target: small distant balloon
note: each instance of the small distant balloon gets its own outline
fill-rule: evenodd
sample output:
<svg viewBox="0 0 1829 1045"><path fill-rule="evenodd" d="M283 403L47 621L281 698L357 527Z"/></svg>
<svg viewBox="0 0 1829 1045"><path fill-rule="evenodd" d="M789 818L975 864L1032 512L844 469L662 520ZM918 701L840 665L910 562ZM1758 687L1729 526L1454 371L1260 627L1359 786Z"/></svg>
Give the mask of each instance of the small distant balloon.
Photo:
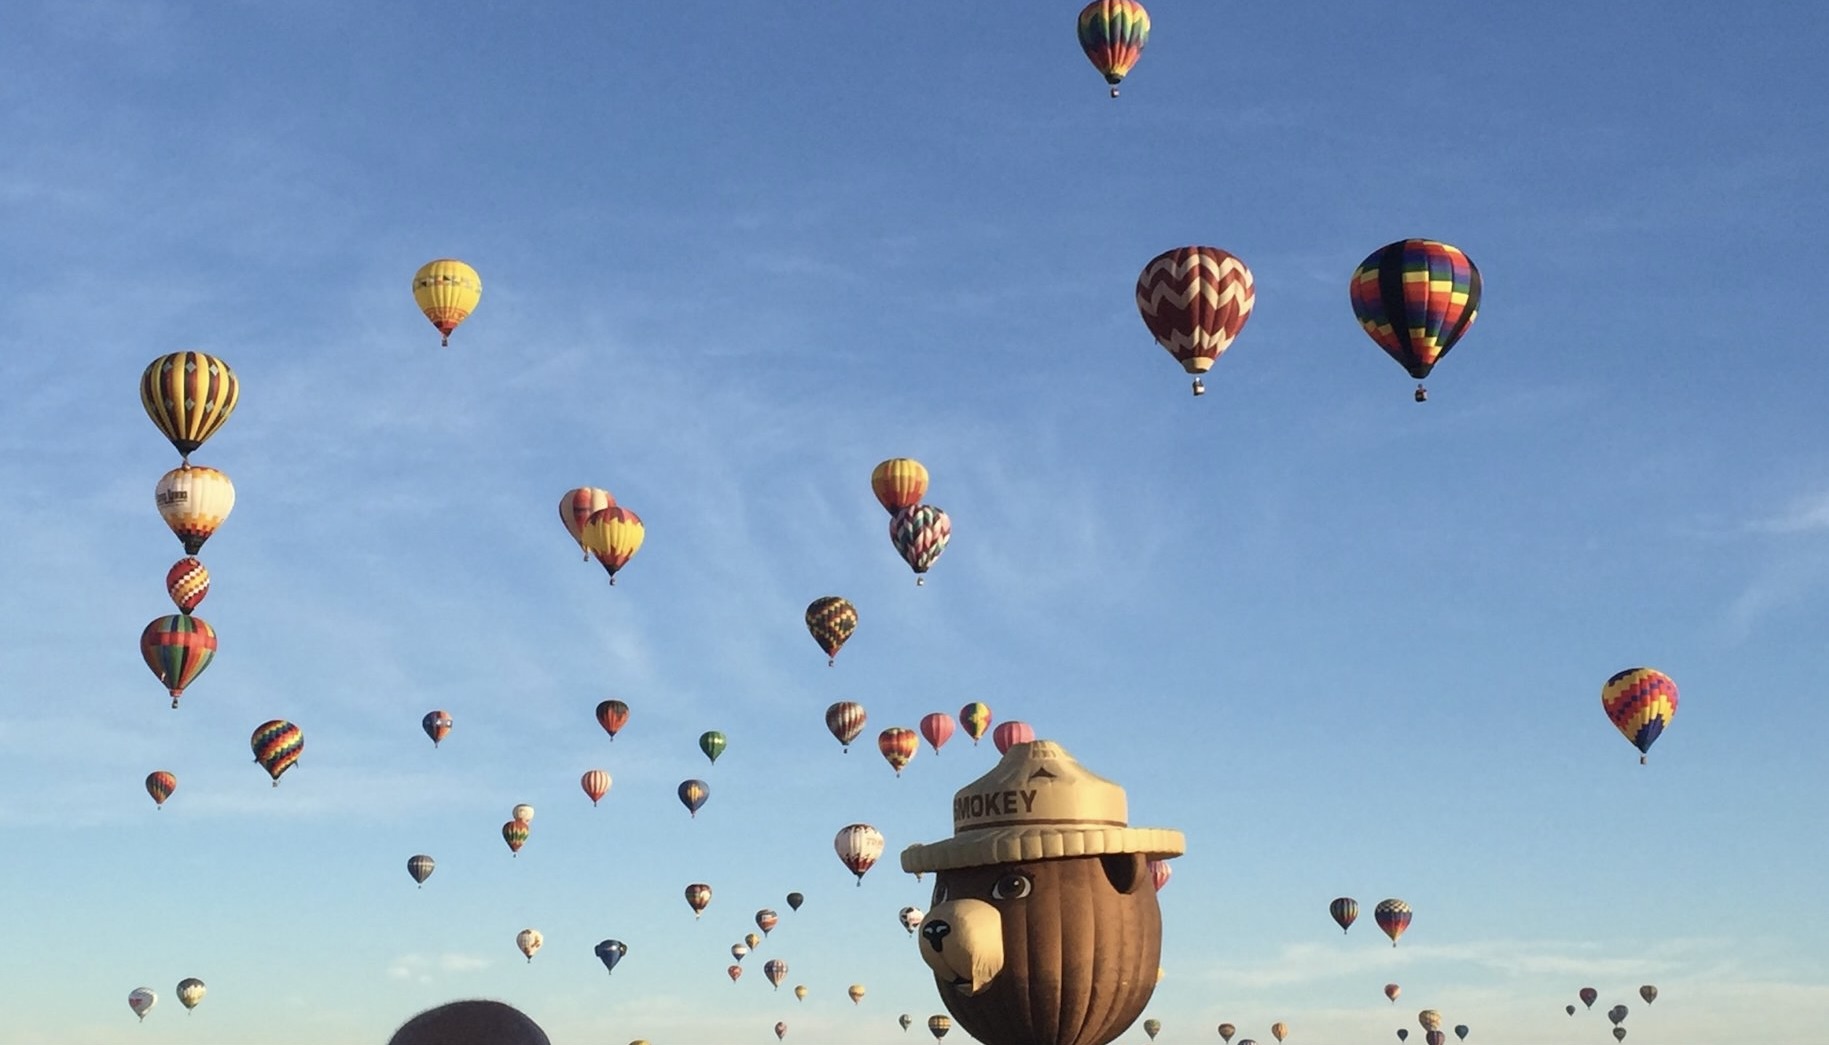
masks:
<svg viewBox="0 0 1829 1045"><path fill-rule="evenodd" d="M618 732L626 725L629 715L629 706L620 700L604 700L597 705L595 713L599 723L613 741Z"/></svg>
<svg viewBox="0 0 1829 1045"><path fill-rule="evenodd" d="M251 735L250 743L257 762L269 773L273 786L277 787L281 776L298 762L303 746L302 729L289 721L274 719L259 725Z"/></svg>
<svg viewBox="0 0 1829 1045"><path fill-rule="evenodd" d="M450 335L471 313L480 301L483 286L476 270L466 263L456 259L444 258L431 261L420 267L413 277L412 288L415 302L429 321L441 333L441 346L448 346Z"/></svg>
<svg viewBox="0 0 1829 1045"><path fill-rule="evenodd" d="M529 964L534 955L543 947L543 936L538 930L529 928L520 931L516 937L516 944L518 948L526 957Z"/></svg>
<svg viewBox="0 0 1829 1045"><path fill-rule="evenodd" d="M436 862L432 856L424 854L417 854L409 858L407 865L407 871L416 883L422 886L435 870Z"/></svg>
<svg viewBox="0 0 1829 1045"><path fill-rule="evenodd" d="M951 530L950 518L944 510L932 505L918 504L897 512L892 518L889 531L892 545L917 576L917 585L924 585L925 575L942 554L950 540Z"/></svg>
<svg viewBox="0 0 1829 1045"><path fill-rule="evenodd" d="M1283 1041L1289 1032L1289 1028L1287 1022L1278 1022L1272 1025L1271 1030L1272 1035L1279 1043Z"/></svg>
<svg viewBox="0 0 1829 1045"><path fill-rule="evenodd" d="M1151 1041L1155 1040L1161 1029L1162 1025L1160 1020L1152 1018L1144 1021L1143 1027L1147 1036Z"/></svg>
<svg viewBox="0 0 1829 1045"><path fill-rule="evenodd" d="M937 756L942 746L950 739L955 729L952 717L942 712L934 712L926 715L920 720L919 729Z"/></svg>
<svg viewBox="0 0 1829 1045"><path fill-rule="evenodd" d="M1331 916L1345 934L1358 916L1358 903L1351 897L1339 897L1332 901L1329 908Z"/></svg>
<svg viewBox="0 0 1829 1045"><path fill-rule="evenodd" d="M594 949L594 953L604 966L607 973L613 973L614 968L627 953L627 946L622 941L613 939L606 939L599 942Z"/></svg>
<svg viewBox="0 0 1829 1045"><path fill-rule="evenodd" d="M1612 1029L1612 1033L1617 1042L1623 1042L1628 1033L1627 1029L1622 1026L1616 1026Z"/></svg>
<svg viewBox="0 0 1829 1045"><path fill-rule="evenodd" d="M1444 1045L1446 1038L1444 1031L1437 1029L1426 1032L1424 1039L1427 1045Z"/></svg>
<svg viewBox="0 0 1829 1045"><path fill-rule="evenodd" d="M943 1039L951 1028L951 1020L948 1016L936 1014L930 1017L927 1022L928 1029L936 1040Z"/></svg>
<svg viewBox="0 0 1829 1045"><path fill-rule="evenodd" d="M899 1015L898 1022L905 1032L909 1029L913 1021L912 1015L906 1013Z"/></svg>
<svg viewBox="0 0 1829 1045"><path fill-rule="evenodd" d="M590 552L585 548L584 530L591 516L602 509L615 505L615 498L609 491L597 488L582 487L570 490L563 496L559 505L560 518L567 531L581 549L585 561L590 560Z"/></svg>
<svg viewBox="0 0 1829 1045"><path fill-rule="evenodd" d="M777 990L789 971L787 964L784 960L778 958L767 961L764 966L764 975Z"/></svg>
<svg viewBox="0 0 1829 1045"><path fill-rule="evenodd" d="M453 725L453 719L449 712L441 710L434 710L425 714L422 719L422 729L432 741L436 748L449 733Z"/></svg>
<svg viewBox="0 0 1829 1045"><path fill-rule="evenodd" d="M1400 1042L1407 1041L1410 1032L1404 1028L1399 1028L1396 1033Z"/></svg>
<svg viewBox="0 0 1829 1045"><path fill-rule="evenodd" d="M727 746L727 738L722 732L713 730L701 734L698 741L701 750L714 765L718 757L723 753Z"/></svg>
<svg viewBox="0 0 1829 1045"><path fill-rule="evenodd" d="M885 847L885 837L875 828L869 824L853 823L839 830L834 841L834 848L841 861L855 875L860 888L863 876L870 870L881 856Z"/></svg>
<svg viewBox="0 0 1829 1045"><path fill-rule="evenodd" d="M127 1001L131 1009L142 1022L146 1015L157 1004L157 994L149 988L141 987L130 992Z"/></svg>
<svg viewBox="0 0 1829 1045"><path fill-rule="evenodd" d="M804 901L804 895L799 892L791 892L786 895L785 900L791 910L796 911L800 908Z"/></svg>
<svg viewBox="0 0 1829 1045"><path fill-rule="evenodd" d="M1229 1044L1236 1031L1235 1025L1228 1023L1223 1023L1218 1026L1217 1030L1223 1041Z"/></svg>
<svg viewBox="0 0 1829 1045"><path fill-rule="evenodd" d="M168 691L173 709L177 708L183 692L212 662L217 650L218 641L215 630L201 618L186 614L157 617L144 628L140 640L140 650L144 662Z"/></svg>
<svg viewBox="0 0 1829 1045"><path fill-rule="evenodd" d="M515 821L530 825L535 815L535 809L531 804L522 803L514 806L511 811L511 816Z"/></svg>
<svg viewBox="0 0 1829 1045"><path fill-rule="evenodd" d="M637 513L618 505L613 505L591 513L583 532L583 541L586 551L596 558L608 575L610 583L615 585L618 572L627 565L645 541L645 525Z"/></svg>
<svg viewBox="0 0 1829 1045"><path fill-rule="evenodd" d="M201 1001L207 992L206 986L202 980L194 977L190 977L182 980L177 984L176 993L181 1004L188 1010L193 1010Z"/></svg>
<svg viewBox="0 0 1829 1045"><path fill-rule="evenodd" d="M1461 1041L1465 1041L1470 1031L1469 1027L1464 1024L1454 1026L1453 1030L1457 1038Z"/></svg>
<svg viewBox="0 0 1829 1045"><path fill-rule="evenodd" d="M693 883L686 887L684 893L686 901L695 913L695 919L705 910L711 901L712 895L712 889L708 884L700 883Z"/></svg>
<svg viewBox="0 0 1829 1045"><path fill-rule="evenodd" d="M920 739L914 730L903 727L892 727L879 733L879 751L892 767L898 777L902 768L907 765L918 751Z"/></svg>
<svg viewBox="0 0 1829 1045"><path fill-rule="evenodd" d="M729 978L733 983L739 980L743 972L742 966L736 964L732 964L727 967L727 974Z"/></svg>
<svg viewBox="0 0 1829 1045"><path fill-rule="evenodd" d="M605 796L612 786L612 777L607 771L600 769L593 769L585 772L580 779L580 785L583 790L592 801L593 806L597 805L600 799Z"/></svg>
<svg viewBox="0 0 1829 1045"><path fill-rule="evenodd" d="M1000 755L1007 753L1014 744L1031 742L1034 738L1033 728L1025 722L1013 720L998 725L993 732L993 741Z"/></svg>
<svg viewBox="0 0 1829 1045"><path fill-rule="evenodd" d="M975 746L990 727L992 716L991 709L981 701L963 705L958 714L960 725L972 740Z"/></svg>
<svg viewBox="0 0 1829 1045"><path fill-rule="evenodd" d="M681 783L678 788L678 797L682 804L688 809L690 814L695 818L698 810L703 807L709 796L708 784L704 780L690 779Z"/></svg>
<svg viewBox="0 0 1829 1045"><path fill-rule="evenodd" d="M764 908L757 911L754 917L755 923L765 936L778 924L779 920L777 913L771 909Z"/></svg>
<svg viewBox="0 0 1829 1045"><path fill-rule="evenodd" d="M168 771L155 771L148 774L144 782L145 788L155 802L156 807L161 807L175 790L177 786L177 780L176 775Z"/></svg>
<svg viewBox="0 0 1829 1045"><path fill-rule="evenodd" d="M733 958L739 962L752 950L747 944L741 942L733 945L729 950Z"/></svg>
<svg viewBox="0 0 1829 1045"><path fill-rule="evenodd" d="M835 664L836 655L856 629L859 619L855 606L844 597L828 595L814 600L807 608L804 616L806 627L818 645L828 656L829 667Z"/></svg>
<svg viewBox="0 0 1829 1045"><path fill-rule="evenodd" d="M810 991L803 983L794 987L794 993L797 1000L804 1000Z"/></svg>
<svg viewBox="0 0 1829 1045"><path fill-rule="evenodd" d="M197 351L182 351L156 358L143 371L139 387L142 404L148 416L185 460L227 421L238 403L239 389L238 379L229 366L219 358Z"/></svg>
<svg viewBox="0 0 1829 1045"><path fill-rule="evenodd" d="M787 1024L783 1021L775 1023L774 1031L778 1039L784 1039L787 1032Z"/></svg>
<svg viewBox="0 0 1829 1045"><path fill-rule="evenodd" d="M1670 677L1654 669L1641 667L1618 672L1609 678L1602 688L1603 709L1620 733L1640 751L1642 765L1651 747L1674 718L1678 704L1677 686Z"/></svg>
<svg viewBox="0 0 1829 1045"><path fill-rule="evenodd" d="M1393 1004L1399 996L1401 992L1401 986L1395 983L1387 983L1384 988L1384 994Z"/></svg>
<svg viewBox="0 0 1829 1045"><path fill-rule="evenodd" d="M181 613L188 614L194 611L208 593L211 579L208 569L195 556L188 556L179 560L167 571L166 582L168 595Z"/></svg>
<svg viewBox="0 0 1829 1045"><path fill-rule="evenodd" d="M905 906L900 911L898 916L901 924L911 936L917 931L924 917L924 913L921 909L911 906Z"/></svg>
<svg viewBox="0 0 1829 1045"><path fill-rule="evenodd" d="M746 934L743 940L744 944L752 950L760 946L763 938L753 931Z"/></svg>
<svg viewBox="0 0 1829 1045"><path fill-rule="evenodd" d="M1380 902L1375 909L1375 920L1379 927L1392 940L1393 948L1412 920L1412 910L1405 901L1398 899L1387 899Z"/></svg>
<svg viewBox="0 0 1829 1045"><path fill-rule="evenodd" d="M1598 998L1598 993L1596 989L1592 987L1582 987L1578 993L1578 996L1586 1008L1591 1008L1594 1003Z"/></svg>
<svg viewBox="0 0 1829 1045"><path fill-rule="evenodd" d="M187 464L165 473L155 486L155 504L162 518L181 543L187 555L195 556L231 513L235 502L234 486L226 474L214 468Z"/></svg>
<svg viewBox="0 0 1829 1045"><path fill-rule="evenodd" d="M501 831L502 837L513 854L517 855L528 839L530 834L530 826L527 822L516 819L512 819L502 825Z"/></svg>
<svg viewBox="0 0 1829 1045"><path fill-rule="evenodd" d="M1611 1022L1616 1025L1621 1024L1628 1014L1628 1007L1622 1004L1617 1004L1608 1011L1607 1015Z"/></svg>
<svg viewBox="0 0 1829 1045"><path fill-rule="evenodd" d="M1418 1017L1419 1024L1427 1031L1439 1030L1442 1022L1442 1018L1438 1010L1426 1009L1419 1012Z"/></svg>
<svg viewBox="0 0 1829 1045"><path fill-rule="evenodd" d="M1653 985L1644 985L1639 988L1639 993L1642 999L1648 1004L1654 1003L1658 995L1658 989Z"/></svg>
<svg viewBox="0 0 1829 1045"><path fill-rule="evenodd" d="M882 507L892 516L904 509L919 504L929 488L929 473L920 462L910 458L892 458L879 463L873 470L871 478L872 490Z"/></svg>
<svg viewBox="0 0 1829 1045"><path fill-rule="evenodd" d="M1078 15L1077 34L1082 50L1110 87L1110 97L1119 97L1119 85L1138 60L1147 42L1150 30L1150 18L1143 5L1135 0L1091 0Z"/></svg>
<svg viewBox="0 0 1829 1045"><path fill-rule="evenodd" d="M866 988L861 984L854 984L850 985L847 991L848 997L853 1001L854 1005L859 1004L866 994Z"/></svg>
<svg viewBox="0 0 1829 1045"><path fill-rule="evenodd" d="M1573 1016L1577 1008L1572 1004L1565 1006L1565 1010L1568 1015Z"/></svg>
<svg viewBox="0 0 1829 1045"><path fill-rule="evenodd" d="M1159 892L1167 885L1172 876L1172 868L1168 860L1151 859L1147 864L1155 890Z"/></svg>
<svg viewBox="0 0 1829 1045"><path fill-rule="evenodd" d="M867 713L859 703L848 701L840 701L829 706L825 713L825 721L828 729L841 744L844 751L848 752L848 745L860 735L867 721Z"/></svg>

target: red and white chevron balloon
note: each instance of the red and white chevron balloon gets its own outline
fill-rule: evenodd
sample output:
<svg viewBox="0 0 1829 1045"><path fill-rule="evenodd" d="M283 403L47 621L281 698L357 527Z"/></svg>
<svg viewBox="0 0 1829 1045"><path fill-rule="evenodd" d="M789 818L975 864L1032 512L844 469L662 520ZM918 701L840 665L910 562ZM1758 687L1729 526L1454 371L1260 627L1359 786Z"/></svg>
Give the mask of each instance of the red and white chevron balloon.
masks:
<svg viewBox="0 0 1829 1045"><path fill-rule="evenodd" d="M1254 304L1254 278L1241 260L1217 247L1189 246L1163 252L1145 266L1137 281L1136 296L1140 314L1156 341L1174 356L1189 374L1205 373L1233 342L1249 317ZM1195 380L1196 395L1202 391L1199 379Z"/></svg>

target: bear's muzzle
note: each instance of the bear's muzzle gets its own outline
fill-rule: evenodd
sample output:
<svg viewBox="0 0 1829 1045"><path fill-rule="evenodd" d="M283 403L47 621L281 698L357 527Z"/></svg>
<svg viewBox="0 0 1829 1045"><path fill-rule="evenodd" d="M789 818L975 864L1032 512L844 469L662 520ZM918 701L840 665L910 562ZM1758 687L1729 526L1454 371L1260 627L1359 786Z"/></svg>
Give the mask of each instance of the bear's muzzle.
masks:
<svg viewBox="0 0 1829 1045"><path fill-rule="evenodd" d="M962 899L939 904L929 911L920 929L920 948L923 959L942 981L967 996L982 993L1003 968L1005 960L1001 913L991 903L976 899Z"/></svg>

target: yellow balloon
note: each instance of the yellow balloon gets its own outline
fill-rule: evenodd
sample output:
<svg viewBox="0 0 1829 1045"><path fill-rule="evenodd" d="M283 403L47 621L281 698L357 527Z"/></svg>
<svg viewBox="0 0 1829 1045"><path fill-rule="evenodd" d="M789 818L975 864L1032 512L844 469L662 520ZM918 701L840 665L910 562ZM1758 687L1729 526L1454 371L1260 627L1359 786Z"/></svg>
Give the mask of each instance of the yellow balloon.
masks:
<svg viewBox="0 0 1829 1045"><path fill-rule="evenodd" d="M861 984L853 984L848 989L848 994L850 998L855 1004L860 1003L866 992L866 988Z"/></svg>
<svg viewBox="0 0 1829 1045"><path fill-rule="evenodd" d="M182 542L187 554L195 555L231 512L235 499L234 486L225 474L213 468L187 464L167 472L159 481L155 490L155 501L160 515Z"/></svg>
<svg viewBox="0 0 1829 1045"><path fill-rule="evenodd" d="M804 1000L810 990L804 985L798 985L794 988L794 992L798 1000Z"/></svg>
<svg viewBox="0 0 1829 1045"><path fill-rule="evenodd" d="M614 585L616 574L637 553L645 538L645 526L634 512L620 506L613 505L593 513L587 522L583 534L583 543L586 550L596 558L609 574L610 582Z"/></svg>
<svg viewBox="0 0 1829 1045"><path fill-rule="evenodd" d="M444 335L441 344L448 346L449 336L479 304L482 291L480 276L471 266L459 260L446 258L429 262L419 269L413 279L414 299L427 318Z"/></svg>

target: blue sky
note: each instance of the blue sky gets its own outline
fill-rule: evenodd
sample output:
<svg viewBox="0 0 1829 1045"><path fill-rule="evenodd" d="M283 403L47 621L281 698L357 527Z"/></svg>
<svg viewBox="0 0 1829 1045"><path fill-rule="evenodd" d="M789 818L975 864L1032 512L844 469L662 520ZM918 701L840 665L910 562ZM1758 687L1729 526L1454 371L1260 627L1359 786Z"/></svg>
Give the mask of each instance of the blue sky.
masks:
<svg viewBox="0 0 1829 1045"><path fill-rule="evenodd" d="M879 5L632 5L15 3L0 34L0 378L0 538L11 562L0 610L0 892L23 901L0 944L0 978L14 999L0 1042L379 1042L416 1010L456 997L495 996L528 1010L560 1041L759 1042L889 1042L942 1006L895 912L928 899L893 854L948 833L950 796L995 760L960 736L894 777L867 738L981 698L1127 787L1133 824L1183 829L1190 845L1163 894L1165 976L1148 1011L1179 1041L1291 1023L1291 1043L1386 1040L1430 1006L1483 1042L1608 1041L1604 1008L1625 1001L1633 1043L1723 1040L1752 1026L1769 1045L1816 1041L1829 1009L1820 880L1822 635L1829 620L1829 486L1818 247L1825 224L1824 12L1787 5L1152 4L1153 39L1115 103L1073 41L1074 4L1002 3L935 15ZM177 457L139 409L135 380L150 359L186 347L217 353L241 376L239 411L195 458L235 479L237 508L204 550L221 653L174 713L135 648L180 549L154 512L151 487ZM1486 277L1481 319L1431 379L1428 405L1353 321L1345 281L1371 249L1413 235L1462 246ZM1137 318L1131 286L1151 256L1188 243L1227 248L1256 273L1257 310L1198 400ZM956 536L922 589L895 555L866 479L879 459L922 459ZM562 491L603 485L647 520L648 543L611 589L554 518ZM1669 671L1683 692L1679 716L1643 768L1597 706L1601 682L1639 663ZM485 298L445 351L409 298L412 271L440 255L477 266ZM248 759L247 733L274 716L304 727L305 757L276 790ZM800 618L825 593L856 602L862 626L830 670ZM882 828L891 854L855 888L829 844L854 819ZM866 743L842 755L820 718L840 698L869 708ZM731 985L727 949L768 905L783 921ZM497 829L517 801L538 807L528 847L511 859ZM1418 912L1396 950L1369 923L1386 895ZM634 710L613 744L590 717L612 695ZM1325 911L1343 893L1368 912L1344 939ZM713 906L695 922L680 895L688 881L713 883ZM162 811L140 787L160 767L181 779ZM695 820L673 798L687 776L713 791ZM435 751L418 724L436 706L457 724ZM590 954L605 936L630 945L612 978ZM589 767L615 777L596 810L576 785ZM191 975L210 993L187 1017L172 988ZM123 1002L141 984L162 996L142 1025ZM713 727L731 743L710 767L694 742ZM418 891L403 867L419 851L440 862ZM531 965L512 941L528 925L547 937ZM1562 1008L1591 983L1603 1001L1570 1019ZM779 994L760 975L770 956L791 963Z"/></svg>

